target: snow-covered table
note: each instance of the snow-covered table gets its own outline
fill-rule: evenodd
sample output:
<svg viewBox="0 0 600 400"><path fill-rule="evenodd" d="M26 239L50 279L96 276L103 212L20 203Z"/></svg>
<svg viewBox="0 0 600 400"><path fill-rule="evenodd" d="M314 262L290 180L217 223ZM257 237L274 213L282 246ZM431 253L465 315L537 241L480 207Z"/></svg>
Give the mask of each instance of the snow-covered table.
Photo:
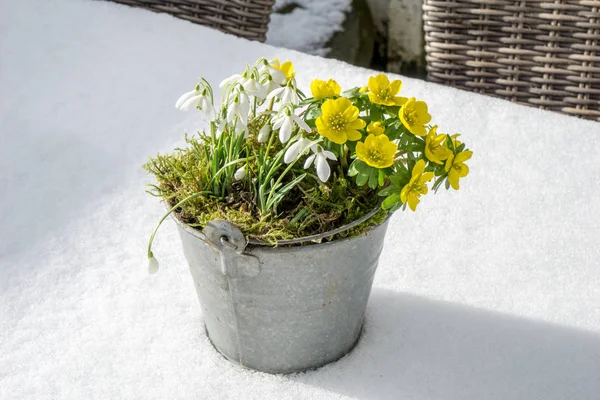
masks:
<svg viewBox="0 0 600 400"><path fill-rule="evenodd" d="M212 348L203 330L201 313L173 223L166 224L157 237L155 252L163 265L158 275L146 274L145 246L147 237L163 210L157 200L144 193L144 184L150 181L140 167L148 155L180 145L184 130L203 126L198 114L177 112L173 103L200 75L215 83L261 56L293 60L302 86L307 89L310 79L334 77L345 87L364 84L373 71L237 39L171 17L99 1L75 0L0 0L0 399L304 399L308 398L413 399L599 399L600 391L600 125L405 78L403 92L425 100L442 132L461 132L474 151L470 175L461 182L461 191L426 196L416 212L397 213L392 219L369 307L363 336L353 353L324 369L286 377L249 372L226 361Z"/></svg>

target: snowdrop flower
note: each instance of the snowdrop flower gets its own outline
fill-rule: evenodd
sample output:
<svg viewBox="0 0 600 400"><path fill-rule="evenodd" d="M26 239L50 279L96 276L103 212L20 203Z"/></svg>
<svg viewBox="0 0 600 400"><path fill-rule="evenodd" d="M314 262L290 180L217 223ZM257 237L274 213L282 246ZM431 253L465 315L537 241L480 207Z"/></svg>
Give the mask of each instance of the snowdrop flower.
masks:
<svg viewBox="0 0 600 400"><path fill-rule="evenodd" d="M302 129L307 132L311 132L311 128L307 125L305 121L293 113L292 112L290 116L286 113L290 110L286 110L286 112L281 113L276 116L272 119L274 129L279 129L279 138L282 143L286 143L290 139L293 129L295 123Z"/></svg>
<svg viewBox="0 0 600 400"><path fill-rule="evenodd" d="M266 76L270 77L272 81L280 86L285 85L287 81L287 77L282 71L278 69L273 67L270 63L265 63L259 70L260 74Z"/></svg>
<svg viewBox="0 0 600 400"><path fill-rule="evenodd" d="M283 104L290 103L294 105L297 105L301 102L295 89L289 86L284 86L286 87L281 87L271 91L267 97L268 99L275 98L280 98Z"/></svg>
<svg viewBox="0 0 600 400"><path fill-rule="evenodd" d="M216 116L213 104L211 98L209 97L207 89L205 87L201 92L198 84L194 90L183 94L176 102L176 108L186 111L190 109L200 108L204 112L206 116L210 121L214 120Z"/></svg>
<svg viewBox="0 0 600 400"><path fill-rule="evenodd" d="M220 82L219 87L223 90L225 90L232 85L238 81L242 76L238 74L235 74L227 78Z"/></svg>
<svg viewBox="0 0 600 400"><path fill-rule="evenodd" d="M247 126L243 124L241 120L238 118L236 121L236 123L234 129L235 134L239 134L245 131L244 138L248 138L249 134L248 133Z"/></svg>
<svg viewBox="0 0 600 400"><path fill-rule="evenodd" d="M260 100L264 100L267 95L266 88L262 86L259 82L252 78L248 78L250 79L246 79L242 85L247 93L255 97Z"/></svg>
<svg viewBox="0 0 600 400"><path fill-rule="evenodd" d="M319 178L322 182L326 182L329 179L331 170L327 160L336 160L335 154L330 151L325 150L319 145L312 145L311 149L314 153L306 159L304 166L304 170L305 169L309 168L314 161L317 174Z"/></svg>
<svg viewBox="0 0 600 400"><path fill-rule="evenodd" d="M271 127L269 123L265 123L264 125L259 132L257 139L259 143L263 143L267 141L269 137L271 131Z"/></svg>
<svg viewBox="0 0 600 400"><path fill-rule="evenodd" d="M238 168L234 174L234 179L238 181L244 179L244 178L246 175L246 168L245 166L243 167Z"/></svg>
<svg viewBox="0 0 600 400"><path fill-rule="evenodd" d="M236 117L239 117L244 126L247 125L250 102L248 96L244 92L240 92L234 99L234 101L228 106L227 113L227 123L233 124Z"/></svg>
<svg viewBox="0 0 600 400"><path fill-rule="evenodd" d="M291 145L286 152L284 156L284 161L287 165L297 160L310 146L312 142L309 138L301 137L300 139Z"/></svg>
<svg viewBox="0 0 600 400"><path fill-rule="evenodd" d="M151 256L148 260L148 270L149 274L156 274L159 268L159 264L157 260L154 256Z"/></svg>
<svg viewBox="0 0 600 400"><path fill-rule="evenodd" d="M221 120L217 127L215 135L217 139L221 136L225 129L226 125L226 120L224 119L222 120Z"/></svg>
<svg viewBox="0 0 600 400"><path fill-rule="evenodd" d="M272 92L272 91L281 87L281 85L276 82L269 76L268 76L266 80L263 83L263 89L266 97L267 96Z"/></svg>

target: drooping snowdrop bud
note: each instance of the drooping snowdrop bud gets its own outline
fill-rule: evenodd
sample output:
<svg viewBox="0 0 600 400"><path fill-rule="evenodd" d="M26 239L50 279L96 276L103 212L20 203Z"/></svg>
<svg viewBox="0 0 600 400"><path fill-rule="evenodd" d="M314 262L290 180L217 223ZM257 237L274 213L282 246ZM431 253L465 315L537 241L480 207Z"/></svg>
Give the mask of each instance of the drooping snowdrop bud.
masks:
<svg viewBox="0 0 600 400"><path fill-rule="evenodd" d="M267 141L269 137L271 131L271 127L269 123L265 123L263 127L260 130L257 139L259 143L263 143Z"/></svg>
<svg viewBox="0 0 600 400"><path fill-rule="evenodd" d="M159 264L156 258L152 255L149 259L148 257L148 270L149 274L154 274L158 272L159 268Z"/></svg>
<svg viewBox="0 0 600 400"><path fill-rule="evenodd" d="M244 179L246 175L246 166L238 168L234 174L234 179L238 181Z"/></svg>

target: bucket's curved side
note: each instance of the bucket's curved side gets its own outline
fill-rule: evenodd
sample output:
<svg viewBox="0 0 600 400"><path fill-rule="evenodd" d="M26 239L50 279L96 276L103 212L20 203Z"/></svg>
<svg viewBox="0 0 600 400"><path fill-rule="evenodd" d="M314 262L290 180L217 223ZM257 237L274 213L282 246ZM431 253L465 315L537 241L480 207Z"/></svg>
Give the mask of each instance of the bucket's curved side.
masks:
<svg viewBox="0 0 600 400"><path fill-rule="evenodd" d="M236 320L230 294L228 277L221 272L221 260L219 252L210 246L202 239L203 235L193 235L185 227L178 223L178 228L185 256L188 262L195 288L201 307L206 329L214 346L229 359L239 361L240 356L235 324Z"/></svg>
<svg viewBox="0 0 600 400"><path fill-rule="evenodd" d="M295 372L318 367L338 359L353 348L359 337L372 284L387 227L387 221L360 236L333 242L297 247L268 248L259 246L246 248L244 255L260 261L260 271L256 276L227 277L220 271L220 253L203 242L202 237L178 224L183 245L203 311L208 334L216 348L228 358L250 368L266 372L281 373Z"/></svg>

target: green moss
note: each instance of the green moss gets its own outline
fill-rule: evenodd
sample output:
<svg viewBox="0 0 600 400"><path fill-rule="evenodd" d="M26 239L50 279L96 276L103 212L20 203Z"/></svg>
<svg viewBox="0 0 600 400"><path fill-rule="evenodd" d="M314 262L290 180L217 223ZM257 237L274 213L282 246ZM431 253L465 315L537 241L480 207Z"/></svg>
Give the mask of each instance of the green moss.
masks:
<svg viewBox="0 0 600 400"><path fill-rule="evenodd" d="M215 219L227 220L238 226L247 237L276 244L278 240L302 237L329 231L353 222L379 207L380 199L376 192L366 186L357 187L355 183L344 176L338 166L332 165L332 176L329 181L329 186L321 183L312 173L294 188L279 205L276 215L261 215L256 203L255 195L242 183L234 183L226 197L198 196L183 204L176 212L180 219L191 226L201 229L209 222ZM175 150L172 154L158 155L151 159L144 165L145 169L156 177L157 183L151 186L150 194L160 197L171 207L187 196L206 189L210 181L209 162L202 137L186 137L187 147ZM356 236L364 233L367 229L384 221L388 212L381 210L368 220L349 230L325 239L330 240ZM289 180L293 179L294 174L290 174Z"/></svg>

